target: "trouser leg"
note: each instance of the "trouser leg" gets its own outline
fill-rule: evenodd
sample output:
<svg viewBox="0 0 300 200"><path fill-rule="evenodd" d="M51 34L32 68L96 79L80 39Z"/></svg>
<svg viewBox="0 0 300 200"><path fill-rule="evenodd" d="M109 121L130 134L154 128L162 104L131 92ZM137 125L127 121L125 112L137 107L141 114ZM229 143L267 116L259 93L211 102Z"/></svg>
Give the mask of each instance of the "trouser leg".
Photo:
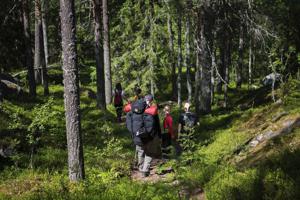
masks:
<svg viewBox="0 0 300 200"><path fill-rule="evenodd" d="M178 157L180 155L182 151L182 147L181 146L177 140L172 140L172 145L174 146L176 154Z"/></svg>
<svg viewBox="0 0 300 200"><path fill-rule="evenodd" d="M116 112L118 121L121 122L122 111L122 107L116 107Z"/></svg>
<svg viewBox="0 0 300 200"><path fill-rule="evenodd" d="M138 167L139 171L143 171L144 162L145 158L145 153L142 147L138 145L136 145L136 149L138 161Z"/></svg>
<svg viewBox="0 0 300 200"><path fill-rule="evenodd" d="M142 171L146 173L149 173L150 171L150 167L152 159L153 158L147 155L145 155L143 166L143 170Z"/></svg>

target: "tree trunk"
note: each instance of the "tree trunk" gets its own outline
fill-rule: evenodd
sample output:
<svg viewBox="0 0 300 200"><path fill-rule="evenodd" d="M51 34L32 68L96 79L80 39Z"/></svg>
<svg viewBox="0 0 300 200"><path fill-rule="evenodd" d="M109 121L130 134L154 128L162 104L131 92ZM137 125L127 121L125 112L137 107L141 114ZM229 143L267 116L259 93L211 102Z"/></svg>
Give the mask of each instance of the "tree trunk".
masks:
<svg viewBox="0 0 300 200"><path fill-rule="evenodd" d="M94 37L95 43L94 42L95 47L95 51L96 69L96 74L97 78L96 82L97 86L97 107L103 110L107 109L106 108L105 89L104 67L103 56L103 47L101 41L101 5L100 0L91 0L93 1L94 13L94 33L95 39Z"/></svg>
<svg viewBox="0 0 300 200"><path fill-rule="evenodd" d="M105 90L106 100L106 104L110 104L112 99L112 88L111 69L110 51L110 47L109 28L109 22L108 9L107 0L102 0L102 4L103 24L103 43L104 59L105 79Z"/></svg>
<svg viewBox="0 0 300 200"><path fill-rule="evenodd" d="M80 110L79 82L77 61L76 40L76 32L75 17L74 0L60 0L60 8L62 40L62 48L63 66L64 88L64 102L65 106L66 126L67 137L68 155L68 159L69 179L72 181L78 181L84 178L84 165L82 140L81 133Z"/></svg>
<svg viewBox="0 0 300 200"><path fill-rule="evenodd" d="M252 84L252 67L253 51L252 53L253 49L253 43L252 45L253 41L251 36L250 35L249 46L249 56L248 60L249 58L248 67L248 89L250 89Z"/></svg>
<svg viewBox="0 0 300 200"><path fill-rule="evenodd" d="M168 18L168 23L169 41L169 57L170 61L169 61L171 65L171 69L172 87L172 98L175 99L176 99L177 94L176 93L176 65L174 53L174 32L172 28L172 21L169 13Z"/></svg>
<svg viewBox="0 0 300 200"><path fill-rule="evenodd" d="M42 21L43 37L44 47L45 63L47 68L48 66L49 61L48 44L47 27L47 22L48 10L49 4L48 0L42 0Z"/></svg>
<svg viewBox="0 0 300 200"><path fill-rule="evenodd" d="M224 82L225 80L224 87L224 107L226 108L228 105L228 85L230 80L229 79L229 68L231 64L231 35L232 35L230 27L228 12L228 6L226 1L224 0L223 1L224 20L223 25L224 25L223 30L223 37L224 42L222 44L224 45L222 49L223 49L223 56L224 56L222 60L225 72L224 75Z"/></svg>
<svg viewBox="0 0 300 200"><path fill-rule="evenodd" d="M49 93L47 75L47 71L45 62L44 49L43 33L42 22L41 4L41 0L35 0L35 50L34 63L36 75L36 82L42 82L44 89L44 95L48 95Z"/></svg>
<svg viewBox="0 0 300 200"><path fill-rule="evenodd" d="M43 54L43 48L41 47L42 43L42 35L41 31L42 31L41 17L40 2L39 0L36 0L34 1L35 5L35 42L34 55L34 59L35 77L35 82L39 84L41 83L41 76L42 62L43 56L40 54Z"/></svg>
<svg viewBox="0 0 300 200"><path fill-rule="evenodd" d="M195 86L194 97L194 101L197 115L198 114L200 113L199 107L200 108L199 104L200 86L201 83L199 82L201 81L200 76L201 72L200 69L199 58L200 60L198 50L200 48L198 42L196 42L196 50L197 48L196 55L196 62L195 79Z"/></svg>
<svg viewBox="0 0 300 200"><path fill-rule="evenodd" d="M28 71L27 77L29 86L29 94L34 97L36 96L36 87L34 71L33 65L31 43L30 24L29 14L28 5L28 0L24 0L22 1L22 5L23 23L24 29L25 57L25 64Z"/></svg>
<svg viewBox="0 0 300 200"><path fill-rule="evenodd" d="M210 15L208 6L206 1L206 3L200 7L197 14L198 14L198 18L197 29L198 29L197 40L199 44L199 49L197 50L199 55L199 64L202 68L201 73L200 93L199 98L199 106L198 111L205 114L210 112L211 110L211 63L212 65L210 54L209 52L211 48L211 20L210 22L211 15Z"/></svg>
<svg viewBox="0 0 300 200"><path fill-rule="evenodd" d="M177 26L178 28L178 57L177 64L178 69L177 84L177 102L180 108L181 106L182 99L181 96L181 82L182 64L182 49L181 45L182 41L181 36L182 27L181 26L182 14L180 8L178 10Z"/></svg>
<svg viewBox="0 0 300 200"><path fill-rule="evenodd" d="M236 72L236 76L237 80L236 81L236 88L240 89L242 84L243 78L243 73L242 75L243 67L243 59L244 43L244 35L243 31L244 33L243 27L244 26L240 25L240 32L239 39L238 56L238 64Z"/></svg>
<svg viewBox="0 0 300 200"><path fill-rule="evenodd" d="M223 64L225 72L224 75L224 82L225 80L224 87L224 107L226 108L228 105L228 93L229 75L229 69L231 62L231 46L230 33L227 31L225 31L224 36L225 43L224 52L224 64Z"/></svg>
<svg viewBox="0 0 300 200"><path fill-rule="evenodd" d="M215 103L214 102L214 94L215 78L215 71L217 67L216 58L216 47L215 49L214 45L212 45L212 53L211 57L212 56L211 60L212 62L211 77L211 104Z"/></svg>
<svg viewBox="0 0 300 200"><path fill-rule="evenodd" d="M191 102L192 94L192 89L191 72L191 65L190 58L191 54L190 41L191 36L190 29L191 21L190 16L191 15L187 14L186 19L186 37L185 35L186 43L186 53L185 62L186 70L187 85L188 97L188 101ZM187 11L190 12L192 8L192 1L190 0L186 3L188 4Z"/></svg>

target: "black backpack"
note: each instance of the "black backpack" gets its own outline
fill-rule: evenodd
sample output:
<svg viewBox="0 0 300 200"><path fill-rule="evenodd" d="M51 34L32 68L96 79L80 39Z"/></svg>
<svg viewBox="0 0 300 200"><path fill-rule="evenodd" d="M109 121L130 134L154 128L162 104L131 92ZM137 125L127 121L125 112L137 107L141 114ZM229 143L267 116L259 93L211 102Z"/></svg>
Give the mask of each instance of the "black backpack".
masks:
<svg viewBox="0 0 300 200"><path fill-rule="evenodd" d="M146 108L146 104L144 100L140 99L133 103L131 107L131 112L128 113L126 117L126 125L128 129L133 135L133 137L145 138L149 138L152 137L153 130L154 124L154 120L153 116L149 114L145 114L144 112Z"/></svg>
<svg viewBox="0 0 300 200"><path fill-rule="evenodd" d="M198 120L197 116L193 113L191 113L187 112L189 113L184 113L183 115L183 119L185 127L188 128L192 128L197 124Z"/></svg>

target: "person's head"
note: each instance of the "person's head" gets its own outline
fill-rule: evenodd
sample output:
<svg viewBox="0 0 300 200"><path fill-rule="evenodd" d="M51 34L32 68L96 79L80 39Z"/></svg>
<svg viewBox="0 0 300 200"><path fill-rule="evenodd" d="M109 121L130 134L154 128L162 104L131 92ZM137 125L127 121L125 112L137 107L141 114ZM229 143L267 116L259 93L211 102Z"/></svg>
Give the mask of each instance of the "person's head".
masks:
<svg viewBox="0 0 300 200"><path fill-rule="evenodd" d="M142 91L140 87L139 86L135 86L134 91L135 95L138 96L140 95Z"/></svg>
<svg viewBox="0 0 300 200"><path fill-rule="evenodd" d="M117 83L115 88L118 90L122 90L122 88L121 83Z"/></svg>
<svg viewBox="0 0 300 200"><path fill-rule="evenodd" d="M151 104L153 100L153 96L151 94L147 94L149 95L146 95L144 99L145 99L146 104L149 105Z"/></svg>
<svg viewBox="0 0 300 200"><path fill-rule="evenodd" d="M187 112L190 110L191 104L189 102L185 102L187 103L184 103L184 111Z"/></svg>
<svg viewBox="0 0 300 200"><path fill-rule="evenodd" d="M170 112L170 106L166 105L163 110L165 114L169 114Z"/></svg>

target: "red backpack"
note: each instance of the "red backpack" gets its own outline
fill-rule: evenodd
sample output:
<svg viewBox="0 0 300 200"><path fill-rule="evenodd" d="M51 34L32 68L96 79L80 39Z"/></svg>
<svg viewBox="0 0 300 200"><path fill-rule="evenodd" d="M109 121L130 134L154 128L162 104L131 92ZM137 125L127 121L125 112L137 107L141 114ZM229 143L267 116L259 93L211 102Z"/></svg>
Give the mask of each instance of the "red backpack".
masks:
<svg viewBox="0 0 300 200"><path fill-rule="evenodd" d="M114 106L122 106L123 105L122 92L122 91L115 90L114 102Z"/></svg>

